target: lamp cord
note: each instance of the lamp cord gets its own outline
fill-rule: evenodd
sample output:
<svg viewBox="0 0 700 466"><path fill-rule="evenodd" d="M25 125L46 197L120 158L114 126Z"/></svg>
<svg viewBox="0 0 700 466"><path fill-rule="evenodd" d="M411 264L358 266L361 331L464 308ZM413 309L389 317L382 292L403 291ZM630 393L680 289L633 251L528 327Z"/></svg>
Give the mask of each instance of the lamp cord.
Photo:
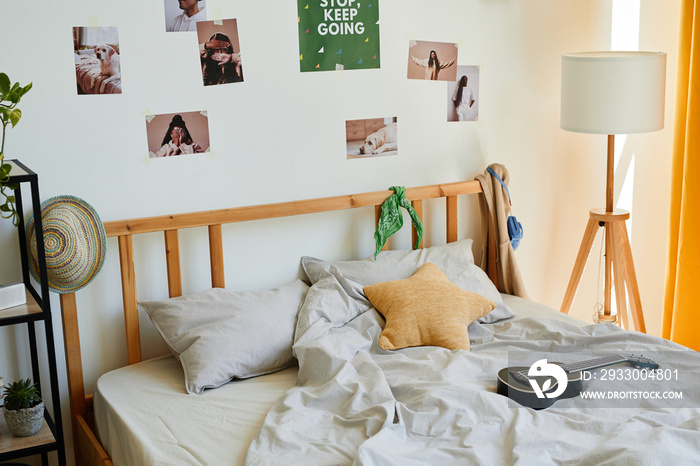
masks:
<svg viewBox="0 0 700 466"><path fill-rule="evenodd" d="M599 317L601 312L604 311L604 304L600 302L600 298L601 292L600 293L601 281L601 267L605 259L603 253L606 242L607 229L605 228L603 231L603 237L601 242L600 253L598 264L597 294L596 295L597 300L598 300L594 306L594 312L592 318L594 323L598 324L601 322ZM617 315L615 315L615 321L612 323L617 323Z"/></svg>
<svg viewBox="0 0 700 466"><path fill-rule="evenodd" d="M597 301L593 306L594 310L592 317L593 323L599 323L599 313L604 310L604 305L600 301L600 293L601 271L601 265L604 259L603 250L603 246L605 243L605 235L606 233L604 229L603 234L603 240L601 243L599 259L598 264L597 287L596 297Z"/></svg>

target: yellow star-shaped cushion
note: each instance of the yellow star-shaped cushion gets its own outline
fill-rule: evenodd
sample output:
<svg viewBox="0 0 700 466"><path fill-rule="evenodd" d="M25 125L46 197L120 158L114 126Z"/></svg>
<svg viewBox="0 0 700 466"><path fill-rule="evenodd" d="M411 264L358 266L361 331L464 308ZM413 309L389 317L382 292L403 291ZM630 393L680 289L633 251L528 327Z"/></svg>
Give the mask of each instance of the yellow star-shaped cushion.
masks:
<svg viewBox="0 0 700 466"><path fill-rule="evenodd" d="M381 349L392 350L416 346L439 346L452 350L457 349L470 350L467 328L469 324L492 311L497 306L494 302L476 293L466 291L451 283L445 274L434 263L426 263L409 278L378 283L364 287L364 293L372 304L386 319L386 325L380 336L378 344Z"/></svg>

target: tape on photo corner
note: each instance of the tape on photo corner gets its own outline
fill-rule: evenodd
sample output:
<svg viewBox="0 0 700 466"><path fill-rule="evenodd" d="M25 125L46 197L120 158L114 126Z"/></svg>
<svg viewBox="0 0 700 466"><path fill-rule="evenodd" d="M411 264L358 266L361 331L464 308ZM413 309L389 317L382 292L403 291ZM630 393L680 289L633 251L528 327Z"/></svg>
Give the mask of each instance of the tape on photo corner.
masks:
<svg viewBox="0 0 700 466"><path fill-rule="evenodd" d="M340 64L336 64L335 75L336 78L338 79L342 79L343 75L344 67L344 65Z"/></svg>
<svg viewBox="0 0 700 466"><path fill-rule="evenodd" d="M89 32L98 32L99 28L99 24L98 17L88 17L88 28Z"/></svg>
<svg viewBox="0 0 700 466"><path fill-rule="evenodd" d="M205 152L205 153L209 158L213 160L216 155L216 152L210 149L212 148L210 146Z"/></svg>
<svg viewBox="0 0 700 466"><path fill-rule="evenodd" d="M218 25L219 26L223 25L223 21L222 17L221 10L220 8L212 8L212 12L213 20L214 25Z"/></svg>
<svg viewBox="0 0 700 466"><path fill-rule="evenodd" d="M457 49L461 49L463 44L463 38L461 37L459 37L456 42L455 45L457 48Z"/></svg>
<svg viewBox="0 0 700 466"><path fill-rule="evenodd" d="M150 109L146 108L142 111L142 114L148 123L150 123L155 117L155 115Z"/></svg>
<svg viewBox="0 0 700 466"><path fill-rule="evenodd" d="M208 110L204 109L206 110L201 110L200 112L201 116L202 114L203 116L208 118Z"/></svg>
<svg viewBox="0 0 700 466"><path fill-rule="evenodd" d="M149 153L141 158L142 163L145 165L149 165L151 162L154 157L155 159L155 155L153 152L149 152Z"/></svg>

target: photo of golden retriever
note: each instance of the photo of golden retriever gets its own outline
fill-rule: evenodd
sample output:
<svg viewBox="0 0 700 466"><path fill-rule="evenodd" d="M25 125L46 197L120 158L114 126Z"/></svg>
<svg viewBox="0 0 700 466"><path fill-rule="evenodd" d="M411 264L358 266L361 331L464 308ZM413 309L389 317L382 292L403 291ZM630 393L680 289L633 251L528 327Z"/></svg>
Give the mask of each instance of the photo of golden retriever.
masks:
<svg viewBox="0 0 700 466"><path fill-rule="evenodd" d="M113 80L120 77L120 59L119 55L113 47L109 45L100 45L95 47L94 52L100 64L100 72L102 75L109 76Z"/></svg>
<svg viewBox="0 0 700 466"><path fill-rule="evenodd" d="M347 159L380 156L394 155L398 154L398 126L396 117L390 118L379 118L360 120L352 120L346 121L346 133Z"/></svg>
<svg viewBox="0 0 700 466"><path fill-rule="evenodd" d="M77 91L78 95L95 94L122 94L119 38L117 28L111 27L99 28L73 27L73 36Z"/></svg>
<svg viewBox="0 0 700 466"><path fill-rule="evenodd" d="M397 123L391 123L368 135L363 145L359 150L360 154L374 155L389 151L398 149L397 134Z"/></svg>

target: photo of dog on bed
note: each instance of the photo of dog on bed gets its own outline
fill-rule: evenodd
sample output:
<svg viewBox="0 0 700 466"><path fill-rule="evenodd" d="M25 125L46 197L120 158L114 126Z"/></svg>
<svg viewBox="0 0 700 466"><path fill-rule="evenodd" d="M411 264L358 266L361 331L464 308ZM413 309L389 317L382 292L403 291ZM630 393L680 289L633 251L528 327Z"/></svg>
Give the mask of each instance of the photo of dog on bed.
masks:
<svg viewBox="0 0 700 466"><path fill-rule="evenodd" d="M73 27L74 54L76 71L77 92L79 95L94 94L122 94L121 73L118 32L117 28L111 27L97 28Z"/></svg>
<svg viewBox="0 0 700 466"><path fill-rule="evenodd" d="M202 74L204 86L232 83L243 81L240 47L236 19L226 19L217 23L213 21L201 21L196 24L199 46Z"/></svg>
<svg viewBox="0 0 700 466"><path fill-rule="evenodd" d="M380 118L357 120L350 120L346 121L346 135L347 159L352 159L379 156L398 155L398 125L396 116L388 118Z"/></svg>

